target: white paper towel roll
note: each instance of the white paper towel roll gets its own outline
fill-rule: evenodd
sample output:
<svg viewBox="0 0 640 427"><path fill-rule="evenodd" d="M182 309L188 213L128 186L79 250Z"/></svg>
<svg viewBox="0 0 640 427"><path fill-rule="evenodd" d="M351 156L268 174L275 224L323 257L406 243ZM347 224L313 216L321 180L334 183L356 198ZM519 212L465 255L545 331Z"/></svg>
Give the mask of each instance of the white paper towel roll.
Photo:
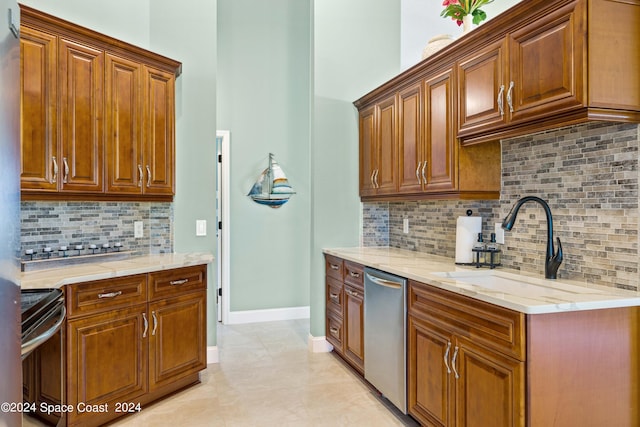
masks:
<svg viewBox="0 0 640 427"><path fill-rule="evenodd" d="M456 239L456 250L455 261L456 263L465 264L473 263L473 254L472 249L474 244L477 240L478 233L482 232L482 217L478 216L461 216L457 218Z"/></svg>

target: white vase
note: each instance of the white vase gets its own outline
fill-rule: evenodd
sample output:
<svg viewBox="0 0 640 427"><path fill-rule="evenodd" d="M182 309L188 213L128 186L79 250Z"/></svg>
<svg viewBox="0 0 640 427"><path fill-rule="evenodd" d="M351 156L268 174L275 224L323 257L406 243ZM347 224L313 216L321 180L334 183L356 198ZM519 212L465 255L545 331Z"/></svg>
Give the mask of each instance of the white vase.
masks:
<svg viewBox="0 0 640 427"><path fill-rule="evenodd" d="M463 18L463 25L462 23L463 31L463 35L469 32L473 29L473 16L471 15L465 15Z"/></svg>
<svg viewBox="0 0 640 427"><path fill-rule="evenodd" d="M446 34L442 34L434 37L429 40L427 46L423 49L422 54L422 59L425 59L454 41L455 40L453 36Z"/></svg>

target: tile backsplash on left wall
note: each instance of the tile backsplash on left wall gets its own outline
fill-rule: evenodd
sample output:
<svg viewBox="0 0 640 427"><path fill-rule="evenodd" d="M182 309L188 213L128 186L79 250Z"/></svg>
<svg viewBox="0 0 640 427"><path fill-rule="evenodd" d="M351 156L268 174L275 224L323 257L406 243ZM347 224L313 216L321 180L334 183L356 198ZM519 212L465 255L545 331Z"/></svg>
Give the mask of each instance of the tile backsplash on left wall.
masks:
<svg viewBox="0 0 640 427"><path fill-rule="evenodd" d="M173 252L173 203L143 202L99 202L35 201L21 203L21 254L27 249L40 250L46 246L56 249L63 245L71 246L108 243L112 245L117 242L123 243L123 250L130 251L140 255L167 253ZM134 221L143 221L143 238L134 238Z"/></svg>

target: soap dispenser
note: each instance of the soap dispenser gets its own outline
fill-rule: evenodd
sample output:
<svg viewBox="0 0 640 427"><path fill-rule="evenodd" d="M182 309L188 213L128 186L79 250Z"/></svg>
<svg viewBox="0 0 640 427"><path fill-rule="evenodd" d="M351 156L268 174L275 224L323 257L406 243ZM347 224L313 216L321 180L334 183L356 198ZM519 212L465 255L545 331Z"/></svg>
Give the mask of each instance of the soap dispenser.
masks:
<svg viewBox="0 0 640 427"><path fill-rule="evenodd" d="M490 258L485 260L489 264L492 269L496 266L501 264L501 252L500 245L496 241L496 233L491 233L490 237L490 241L487 245L487 250L486 257Z"/></svg>
<svg viewBox="0 0 640 427"><path fill-rule="evenodd" d="M472 250L475 255L475 263L478 268L486 262L486 246L484 242L482 233L478 233L477 241L474 245Z"/></svg>

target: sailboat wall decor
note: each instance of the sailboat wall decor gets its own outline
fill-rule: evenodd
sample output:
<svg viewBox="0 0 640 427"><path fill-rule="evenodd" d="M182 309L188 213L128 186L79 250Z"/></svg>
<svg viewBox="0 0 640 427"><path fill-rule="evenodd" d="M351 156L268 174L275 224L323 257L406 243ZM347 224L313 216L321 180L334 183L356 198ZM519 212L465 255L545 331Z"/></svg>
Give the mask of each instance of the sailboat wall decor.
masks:
<svg viewBox="0 0 640 427"><path fill-rule="evenodd" d="M261 174L251 189L248 195L254 202L274 208L278 208L287 202L292 195L295 194L279 164L275 160L273 154L269 152L269 165Z"/></svg>

